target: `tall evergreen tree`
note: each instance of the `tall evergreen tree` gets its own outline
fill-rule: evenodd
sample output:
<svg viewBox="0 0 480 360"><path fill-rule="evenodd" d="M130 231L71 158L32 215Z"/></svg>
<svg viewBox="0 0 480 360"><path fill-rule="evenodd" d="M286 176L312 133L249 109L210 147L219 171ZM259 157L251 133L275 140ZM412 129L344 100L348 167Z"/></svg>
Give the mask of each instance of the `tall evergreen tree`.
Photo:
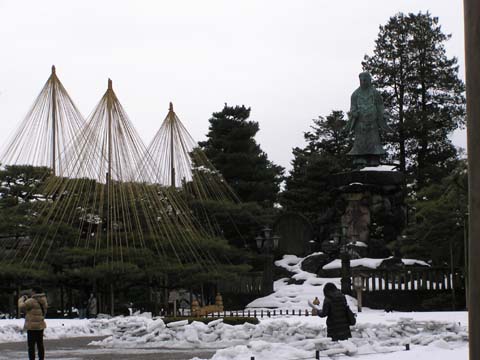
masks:
<svg viewBox="0 0 480 360"><path fill-rule="evenodd" d="M437 17L432 17L429 12L407 15L400 13L390 18L386 25L380 28L373 55L366 55L362 64L364 69L372 74L377 88L383 93L386 108L390 115L391 125L395 130L387 139L395 158L399 159L401 170L406 172L419 189L433 182L438 182L455 167L456 150L448 138L449 134L464 124L465 107L464 84L458 77L457 58L447 58L445 43L452 36L443 33Z"/></svg>
<svg viewBox="0 0 480 360"><path fill-rule="evenodd" d="M300 212L314 222L331 204L332 194L328 179L329 175L343 171L349 167L350 162L346 154L351 146L351 140L341 132L346 123L343 111L333 111L330 115L313 120L314 123L310 131L304 133L304 138L307 144L304 148L297 147L293 149L294 158L292 162L293 167L286 181L286 186L280 201L283 207L289 211Z"/></svg>
<svg viewBox="0 0 480 360"><path fill-rule="evenodd" d="M401 251L407 257L421 258L431 260L435 264L440 265L449 264L453 255L453 266L463 266L464 260L464 245L465 217L467 212L468 198L468 177L466 160L457 160L455 169L440 182L425 187L419 191L417 198L414 202L415 215L414 222L406 231L406 237L401 245Z"/></svg>
<svg viewBox="0 0 480 360"><path fill-rule="evenodd" d="M259 129L258 123L248 120L251 109L244 106L229 107L226 103L222 111L214 113L210 121L209 133L207 135L208 141L198 143L205 152L210 161L220 172L242 201L247 202L257 202L266 207L271 207L276 200L282 178L283 168L272 163L261 149L254 138Z"/></svg>

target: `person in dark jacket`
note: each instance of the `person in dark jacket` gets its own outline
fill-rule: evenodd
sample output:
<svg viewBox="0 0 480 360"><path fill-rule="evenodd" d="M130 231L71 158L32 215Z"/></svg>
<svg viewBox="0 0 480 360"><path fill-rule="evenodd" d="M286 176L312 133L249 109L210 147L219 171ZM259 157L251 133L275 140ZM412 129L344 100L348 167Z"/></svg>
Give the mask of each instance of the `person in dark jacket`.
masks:
<svg viewBox="0 0 480 360"><path fill-rule="evenodd" d="M25 295L19 298L18 305L20 312L25 313L25 323L24 327L27 331L28 354L30 360L35 360L35 345L38 349L38 356L40 360L43 360L45 356L45 351L43 341L43 332L46 327L45 316L48 306L46 295L40 287L33 287L30 298Z"/></svg>
<svg viewBox="0 0 480 360"><path fill-rule="evenodd" d="M345 297L337 287L332 283L325 284L323 289L325 297L322 308L318 313L318 316L323 317L327 317L326 324L327 322L327 336L331 338L335 341L342 340L346 340L352 337L349 323L347 313L349 310Z"/></svg>

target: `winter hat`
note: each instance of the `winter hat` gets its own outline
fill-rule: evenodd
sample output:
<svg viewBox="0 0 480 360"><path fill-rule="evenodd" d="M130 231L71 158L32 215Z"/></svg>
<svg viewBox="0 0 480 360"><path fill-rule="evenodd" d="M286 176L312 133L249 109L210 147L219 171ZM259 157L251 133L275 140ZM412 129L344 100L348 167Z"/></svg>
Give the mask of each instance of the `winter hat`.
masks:
<svg viewBox="0 0 480 360"><path fill-rule="evenodd" d="M332 283L329 282L324 285L323 291L325 296L329 296L333 293L338 290L336 286Z"/></svg>

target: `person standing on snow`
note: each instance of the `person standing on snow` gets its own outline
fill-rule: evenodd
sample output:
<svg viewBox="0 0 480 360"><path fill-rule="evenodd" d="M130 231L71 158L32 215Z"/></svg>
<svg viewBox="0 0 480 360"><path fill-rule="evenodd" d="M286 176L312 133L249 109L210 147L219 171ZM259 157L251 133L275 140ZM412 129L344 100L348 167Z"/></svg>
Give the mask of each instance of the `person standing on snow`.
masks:
<svg viewBox="0 0 480 360"><path fill-rule="evenodd" d="M346 340L352 337L350 327L352 320L348 320L354 318L354 316L347 304L345 296L337 288L333 283L326 283L323 289L325 297L322 308L318 308L309 301L310 307L318 309L318 316L323 317L327 317L326 324L327 322L327 337L331 337L333 341Z"/></svg>
<svg viewBox="0 0 480 360"><path fill-rule="evenodd" d="M27 331L28 354L30 360L35 360L35 345L38 349L38 359L43 360L45 356L45 351L43 341L43 332L46 327L45 316L48 306L46 295L45 295L40 287L34 287L33 286L30 299L25 295L19 298L18 303L19 311L25 313L25 323L24 327Z"/></svg>
<svg viewBox="0 0 480 360"><path fill-rule="evenodd" d="M97 300L93 293L92 294L91 292L90 297L88 300L87 308L88 314L88 318L96 318L98 312L97 307Z"/></svg>

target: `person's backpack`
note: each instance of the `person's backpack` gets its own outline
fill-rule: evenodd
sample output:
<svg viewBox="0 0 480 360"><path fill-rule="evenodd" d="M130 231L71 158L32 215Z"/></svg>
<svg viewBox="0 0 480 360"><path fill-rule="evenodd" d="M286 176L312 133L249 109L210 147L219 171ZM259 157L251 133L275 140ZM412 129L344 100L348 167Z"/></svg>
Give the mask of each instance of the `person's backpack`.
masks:
<svg viewBox="0 0 480 360"><path fill-rule="evenodd" d="M356 324L356 314L352 312L352 311L347 304L346 307L346 309L347 319L350 326L352 326Z"/></svg>

